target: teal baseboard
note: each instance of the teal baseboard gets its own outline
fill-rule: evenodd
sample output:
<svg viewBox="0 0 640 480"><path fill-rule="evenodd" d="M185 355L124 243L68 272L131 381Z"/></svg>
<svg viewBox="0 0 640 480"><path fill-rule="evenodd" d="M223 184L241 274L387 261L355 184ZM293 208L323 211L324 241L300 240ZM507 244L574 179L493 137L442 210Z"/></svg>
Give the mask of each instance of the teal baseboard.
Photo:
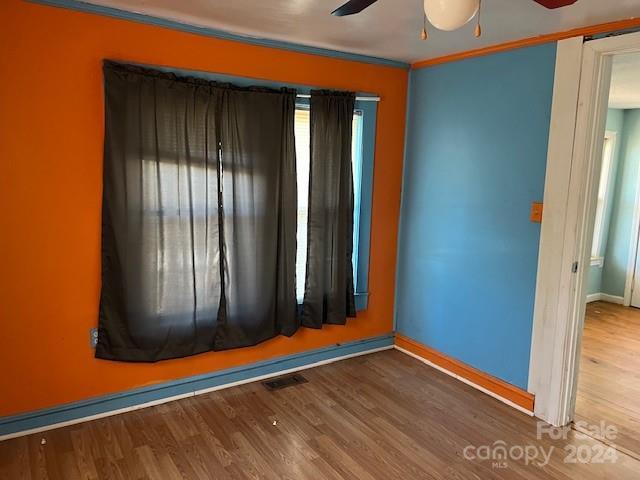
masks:
<svg viewBox="0 0 640 480"><path fill-rule="evenodd" d="M243 366L177 380L160 384L80 401L45 409L12 416L0 417L0 440L18 435L22 432L27 433L31 430L40 429L93 416L163 400L182 395L194 394L199 391L250 380L254 378L269 375L276 375L280 372L292 369L300 369L320 362L363 353L392 346L394 342L393 334L360 340L268 360Z"/></svg>

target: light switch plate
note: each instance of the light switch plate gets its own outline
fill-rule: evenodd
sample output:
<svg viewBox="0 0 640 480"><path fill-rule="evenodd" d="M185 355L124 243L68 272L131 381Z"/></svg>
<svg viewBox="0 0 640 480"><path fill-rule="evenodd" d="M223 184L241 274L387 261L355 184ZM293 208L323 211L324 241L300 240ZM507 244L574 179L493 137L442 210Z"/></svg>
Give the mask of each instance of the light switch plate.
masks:
<svg viewBox="0 0 640 480"><path fill-rule="evenodd" d="M532 202L531 209L530 217L530 221L536 223L540 223L542 222L543 210L543 203L541 202Z"/></svg>

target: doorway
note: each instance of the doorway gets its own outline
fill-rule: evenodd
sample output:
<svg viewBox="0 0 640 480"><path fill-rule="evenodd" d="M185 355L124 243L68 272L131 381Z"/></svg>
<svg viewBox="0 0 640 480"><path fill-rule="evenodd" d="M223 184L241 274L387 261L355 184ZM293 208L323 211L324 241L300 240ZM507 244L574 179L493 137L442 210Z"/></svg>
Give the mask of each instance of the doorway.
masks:
<svg viewBox="0 0 640 480"><path fill-rule="evenodd" d="M640 344L623 324L636 325L636 321L617 310L631 304L638 247L638 220L640 158L633 168L616 166L615 153L626 148L640 153L633 140L624 138L608 125L611 78L623 55L640 54L640 32L595 40L573 38L559 42L558 46L544 202L545 206L540 247L529 380L529 390L536 395L535 415L554 425L565 425L583 418L586 403L579 398L580 380L608 379L621 389L611 395L601 393L600 397L619 398L627 394L632 401L628 405L640 404L640 388L637 394L632 382L637 382L637 376L616 377L611 371L594 373L597 365L630 365L640 354ZM607 408L597 410L592 401L587 410L593 418L598 417L606 423L634 428L632 409L622 406L623 414L615 418L604 418ZM593 282L589 275L592 269L601 269L600 285L591 292ZM619 190L621 172L626 172L625 182L633 185L632 190ZM611 211L625 210L624 222L612 221ZM622 339L627 342L631 356L624 357ZM611 354L609 358L597 358L594 352ZM618 324L618 340L612 333L613 324ZM624 240L627 249L613 248ZM615 193L610 199L607 195L607 185ZM588 293L593 301L587 306ZM635 120L635 114L629 116L632 124ZM628 309L637 314L640 310Z"/></svg>
<svg viewBox="0 0 640 480"><path fill-rule="evenodd" d="M640 53L613 55L600 170L594 212L590 262L587 273L586 309L580 354L574 422L578 427L597 426L599 433L618 448L640 458L640 338L640 290L638 262L638 235L637 212L640 192ZM602 431L605 425L609 430L606 434Z"/></svg>

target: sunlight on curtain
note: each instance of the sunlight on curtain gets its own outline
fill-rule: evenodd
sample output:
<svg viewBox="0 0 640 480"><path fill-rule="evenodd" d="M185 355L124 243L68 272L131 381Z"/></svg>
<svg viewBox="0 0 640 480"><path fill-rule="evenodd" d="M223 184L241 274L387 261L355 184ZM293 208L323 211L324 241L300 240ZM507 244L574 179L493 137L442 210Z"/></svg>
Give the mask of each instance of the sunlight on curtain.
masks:
<svg viewBox="0 0 640 480"><path fill-rule="evenodd" d="M295 122L296 163L297 171L297 239L296 262L296 293L298 304L303 302L306 271L307 240L308 204L310 153L310 112L307 106L298 105L296 109ZM354 185L354 247L353 262L354 274L356 271L358 249L361 187L362 165L362 112L355 111L353 119L352 162Z"/></svg>

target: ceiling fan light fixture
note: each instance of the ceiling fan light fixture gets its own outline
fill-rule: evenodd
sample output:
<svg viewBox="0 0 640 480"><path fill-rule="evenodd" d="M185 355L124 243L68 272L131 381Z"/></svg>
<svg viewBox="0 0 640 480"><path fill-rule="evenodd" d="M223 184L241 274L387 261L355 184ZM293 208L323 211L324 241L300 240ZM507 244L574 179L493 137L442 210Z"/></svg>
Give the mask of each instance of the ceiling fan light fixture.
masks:
<svg viewBox="0 0 640 480"><path fill-rule="evenodd" d="M470 21L476 14L479 8L480 0L424 0L424 11L430 23L439 30L450 31L458 29Z"/></svg>

